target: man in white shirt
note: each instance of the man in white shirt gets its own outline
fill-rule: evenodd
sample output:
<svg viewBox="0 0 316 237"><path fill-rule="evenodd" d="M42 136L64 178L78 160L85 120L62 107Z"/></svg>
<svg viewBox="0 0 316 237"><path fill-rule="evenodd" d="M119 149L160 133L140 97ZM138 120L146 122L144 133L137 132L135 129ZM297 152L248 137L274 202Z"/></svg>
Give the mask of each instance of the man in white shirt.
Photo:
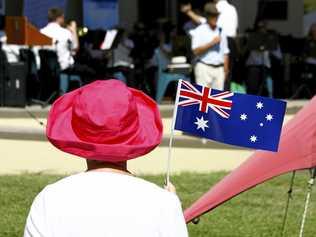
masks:
<svg viewBox="0 0 316 237"><path fill-rule="evenodd" d="M63 151L86 159L88 171L67 177L45 187L34 200L26 222L24 237L168 237L188 237L187 230L180 202L175 193L175 189L170 183L165 190L152 183L136 177L127 170L127 161L138 157L147 154L160 144L163 132L161 119L158 106L153 100L142 92L128 87L118 80L104 80L97 81L62 96L53 104L49 114L46 133L48 139L54 146Z"/></svg>
<svg viewBox="0 0 316 237"><path fill-rule="evenodd" d="M222 31L217 25L217 21L219 13L216 7L213 3L209 3L205 5L205 13L207 17L207 22L202 24L195 29L190 32L192 39L192 48L193 52L197 57L197 63L195 67L195 77L198 84L220 90L224 90L224 82L229 70L229 51L228 46L227 39L225 35Z"/></svg>
<svg viewBox="0 0 316 237"><path fill-rule="evenodd" d="M53 39L53 46L56 50L61 70L65 70L74 65L73 53L78 47L78 42L75 28L73 32L66 28L62 27L65 23L64 14L62 10L58 8L51 8L48 13L48 20L49 22L47 26L41 29L41 33L42 33ZM74 28L76 27L71 27Z"/></svg>

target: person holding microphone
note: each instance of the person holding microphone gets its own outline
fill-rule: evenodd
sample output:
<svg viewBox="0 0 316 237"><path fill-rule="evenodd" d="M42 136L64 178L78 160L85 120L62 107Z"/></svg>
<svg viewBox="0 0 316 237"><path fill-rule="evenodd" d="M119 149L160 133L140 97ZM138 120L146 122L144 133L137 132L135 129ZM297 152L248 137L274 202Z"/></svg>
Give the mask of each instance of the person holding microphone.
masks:
<svg viewBox="0 0 316 237"><path fill-rule="evenodd" d="M190 32L192 39L192 50L197 59L195 67L195 77L197 84L210 87L214 89L223 90L226 77L228 76L229 70L229 50L226 36L223 32L221 28L217 26L217 22L219 14L215 4L211 3L207 3L204 8L205 15L207 20L205 23L201 24L196 28Z"/></svg>

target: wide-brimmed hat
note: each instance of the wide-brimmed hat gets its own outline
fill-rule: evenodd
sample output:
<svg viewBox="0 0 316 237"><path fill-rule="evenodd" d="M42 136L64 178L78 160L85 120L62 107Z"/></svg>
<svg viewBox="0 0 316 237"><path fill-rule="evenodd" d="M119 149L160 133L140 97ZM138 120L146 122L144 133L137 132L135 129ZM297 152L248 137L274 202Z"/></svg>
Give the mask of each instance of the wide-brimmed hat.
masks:
<svg viewBox="0 0 316 237"><path fill-rule="evenodd" d="M212 3L208 3L206 4L205 4L204 8L204 12L206 16L218 16L220 13L217 8L216 5L217 4Z"/></svg>
<svg viewBox="0 0 316 237"><path fill-rule="evenodd" d="M104 81L96 81L83 87L66 94L55 101L49 113L46 134L50 142L62 151L88 159L115 162L123 161L135 158L148 153L160 144L162 136L162 122L157 104L150 98L141 91L127 87L125 84L117 80L106 80Z"/></svg>

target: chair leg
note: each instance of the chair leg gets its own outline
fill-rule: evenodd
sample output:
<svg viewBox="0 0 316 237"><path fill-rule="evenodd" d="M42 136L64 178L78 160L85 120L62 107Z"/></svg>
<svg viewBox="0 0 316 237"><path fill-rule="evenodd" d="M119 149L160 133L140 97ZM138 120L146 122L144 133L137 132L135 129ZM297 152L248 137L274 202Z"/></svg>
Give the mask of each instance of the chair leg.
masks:
<svg viewBox="0 0 316 237"><path fill-rule="evenodd" d="M62 94L63 94L67 93L69 86L69 76L66 74L62 73L61 75L60 73L60 85L59 89L61 93Z"/></svg>
<svg viewBox="0 0 316 237"><path fill-rule="evenodd" d="M158 82L158 86L156 94L156 101L159 105L160 104L165 94L168 84L165 82ZM158 80L162 81L163 79L162 80L160 79Z"/></svg>

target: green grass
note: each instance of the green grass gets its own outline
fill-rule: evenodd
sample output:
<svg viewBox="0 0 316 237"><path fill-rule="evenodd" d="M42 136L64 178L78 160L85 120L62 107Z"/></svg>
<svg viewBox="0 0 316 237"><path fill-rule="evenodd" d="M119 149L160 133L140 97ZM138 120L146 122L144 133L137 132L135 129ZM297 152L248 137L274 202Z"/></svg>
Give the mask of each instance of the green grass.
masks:
<svg viewBox="0 0 316 237"><path fill-rule="evenodd" d="M205 237L228 236L254 237L261 236L280 236L280 229L289 185L290 175L284 175L244 193L219 207L202 217L198 225L189 224L188 228L191 236L201 236ZM0 237L7 237L22 236L27 213L34 197L44 186L63 177L56 176L36 174L27 174L16 176L0 176ZM191 174L187 173L172 177L172 180L176 186L184 207L186 207L205 192L226 174L221 172L220 173L202 174ZM296 177L294 191L289 213L286 236L298 236L299 227L304 205L305 199L307 180L309 176L307 172L302 172ZM316 231L315 227L316 219L316 195L313 191L310 208L308 214L304 236L316 236ZM161 185L163 180L163 176L146 176L145 179Z"/></svg>

